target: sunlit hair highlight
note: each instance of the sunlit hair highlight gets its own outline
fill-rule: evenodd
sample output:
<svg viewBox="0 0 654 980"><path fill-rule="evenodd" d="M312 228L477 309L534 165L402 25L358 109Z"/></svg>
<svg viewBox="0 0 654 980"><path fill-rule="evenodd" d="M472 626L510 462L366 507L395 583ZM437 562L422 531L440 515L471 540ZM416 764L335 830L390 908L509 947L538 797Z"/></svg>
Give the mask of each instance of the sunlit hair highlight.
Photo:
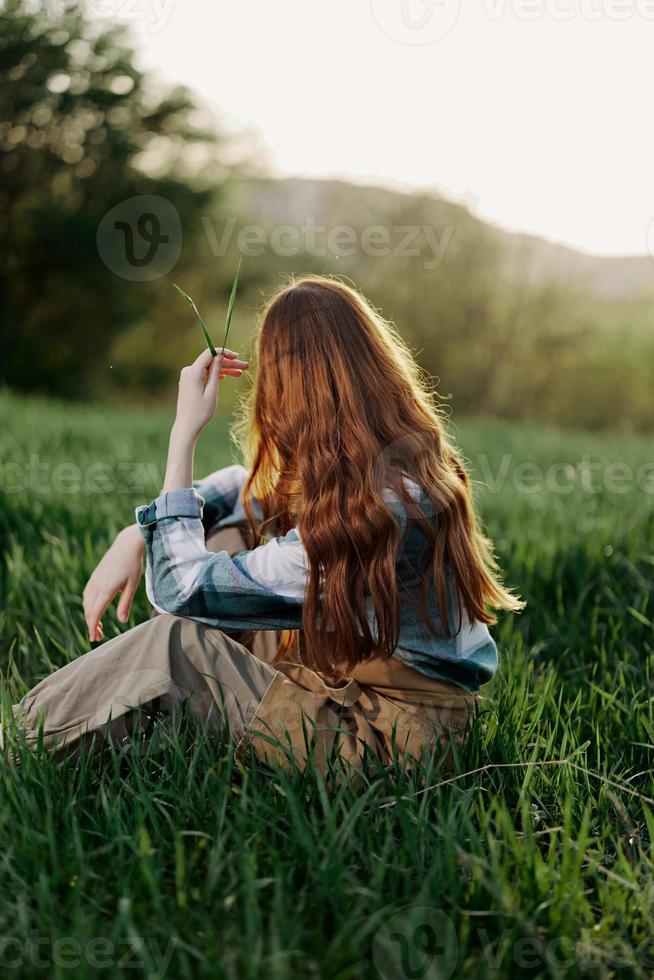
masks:
<svg viewBox="0 0 654 980"><path fill-rule="evenodd" d="M398 644L401 602L411 601L398 587L396 563L402 544L400 526L384 492L393 491L403 502L411 521L417 521L424 530L429 553L418 591L421 610L435 635L457 632L463 608L471 621L495 622L494 609L518 610L523 604L499 582L496 559L474 512L470 482L461 458L449 437L429 383L392 325L385 321L357 291L337 279L308 275L291 281L273 296L264 312L256 340L254 381L234 431L250 470L244 496L256 543L267 533L283 534L296 526L308 558L309 572L303 614L304 660L325 673L343 673L371 655L391 655ZM430 519L419 510L404 477L416 482L430 498L437 516ZM428 583L435 585L440 626L430 620L427 605ZM454 585L459 620L452 623L448 603L448 573ZM258 522L247 499L252 495L261 503L264 519Z"/></svg>

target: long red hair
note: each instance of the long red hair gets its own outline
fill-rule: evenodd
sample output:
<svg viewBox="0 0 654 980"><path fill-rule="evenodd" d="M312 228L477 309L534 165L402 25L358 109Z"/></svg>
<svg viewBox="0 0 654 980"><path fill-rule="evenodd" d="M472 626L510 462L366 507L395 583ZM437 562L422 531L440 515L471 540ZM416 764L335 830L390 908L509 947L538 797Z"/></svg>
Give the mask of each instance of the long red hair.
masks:
<svg viewBox="0 0 654 980"><path fill-rule="evenodd" d="M283 534L296 525L308 557L309 573L303 613L304 659L323 672L345 671L372 655L391 655L399 641L400 601L396 567L402 534L384 491L393 491L403 502L410 519L423 526L430 551L422 581L420 601L427 623L437 636L439 629L429 616L426 599L430 582L434 584L442 635L458 629L448 614L448 570L455 584L459 615L464 608L471 620L494 623L493 609L519 610L523 603L501 584L490 542L483 534L474 510L470 482L459 453L450 440L426 378L396 331L353 288L332 278L304 275L275 293L265 310L257 337L255 380L235 429L251 472L243 495L256 543L268 531ZM430 518L417 505L404 477L416 482L430 499L434 513ZM251 494L260 502L265 519L257 522L248 501ZM371 629L365 601L374 609L375 627Z"/></svg>

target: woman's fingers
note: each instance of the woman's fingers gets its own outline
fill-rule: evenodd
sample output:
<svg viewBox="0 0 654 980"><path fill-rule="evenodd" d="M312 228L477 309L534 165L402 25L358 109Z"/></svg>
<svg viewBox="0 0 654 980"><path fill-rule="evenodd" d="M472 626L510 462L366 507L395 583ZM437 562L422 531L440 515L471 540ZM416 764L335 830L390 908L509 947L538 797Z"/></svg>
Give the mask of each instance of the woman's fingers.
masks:
<svg viewBox="0 0 654 980"><path fill-rule="evenodd" d="M213 405L215 411L215 404L217 397L218 386L221 375L223 360L221 355L217 355L213 361L209 370L203 397L205 399Z"/></svg>
<svg viewBox="0 0 654 980"><path fill-rule="evenodd" d="M103 638L103 631L101 617L114 597L114 593L95 591L91 594L85 594L83 605L90 642L97 642ZM130 580L123 587L117 609L117 617L122 622L126 622L129 617L133 601L139 582Z"/></svg>
<svg viewBox="0 0 654 980"><path fill-rule="evenodd" d="M191 366L195 370L202 375L210 366L214 358L211 352L208 348L204 348L200 355L195 360Z"/></svg>
<svg viewBox="0 0 654 980"><path fill-rule="evenodd" d="M86 620L90 640L94 642L102 638L102 626L100 621L101 617L114 597L115 592L102 592L96 591L89 599L84 601L85 620Z"/></svg>
<svg viewBox="0 0 654 980"><path fill-rule="evenodd" d="M219 353L214 357L207 348L198 357L190 367L190 371L206 385L209 381L210 373L216 364L219 372L216 381L226 377L239 377L248 366L248 362L237 358L233 351L229 353L233 356L228 358Z"/></svg>
<svg viewBox="0 0 654 980"><path fill-rule="evenodd" d="M93 611L95 603L96 590L90 591L88 584L83 593L83 609L89 635L89 639L93 641L95 636L97 620L93 618Z"/></svg>
<svg viewBox="0 0 654 980"><path fill-rule="evenodd" d="M133 600L139 582L129 580L126 584L122 592L117 608L117 616L120 622L126 622L129 616Z"/></svg>
<svg viewBox="0 0 654 980"><path fill-rule="evenodd" d="M97 597L86 616L86 620L89 632L89 637L92 642L97 641L101 636L101 632L100 619L108 604L108 603Z"/></svg>
<svg viewBox="0 0 654 980"><path fill-rule="evenodd" d="M249 362L238 358L238 356L235 352L225 349L224 354L220 350L216 356L230 362L224 366L233 369L244 370L249 366ZM206 347L192 364L191 367L196 368L200 374L205 371L210 367L214 357Z"/></svg>
<svg viewBox="0 0 654 980"><path fill-rule="evenodd" d="M221 380L225 377L240 377L244 371L248 368L249 362L235 358L227 359L227 351L220 370L220 376Z"/></svg>
<svg viewBox="0 0 654 980"><path fill-rule="evenodd" d="M90 641L95 642L97 638L98 626L100 616L100 612L96 610L96 606L94 606L85 611L85 619L87 626Z"/></svg>

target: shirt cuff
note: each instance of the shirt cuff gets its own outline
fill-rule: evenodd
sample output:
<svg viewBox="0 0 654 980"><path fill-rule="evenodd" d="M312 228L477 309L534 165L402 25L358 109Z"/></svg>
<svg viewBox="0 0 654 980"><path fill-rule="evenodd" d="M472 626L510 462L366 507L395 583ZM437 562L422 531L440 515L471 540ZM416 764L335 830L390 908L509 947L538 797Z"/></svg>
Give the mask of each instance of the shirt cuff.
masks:
<svg viewBox="0 0 654 980"><path fill-rule="evenodd" d="M162 518L189 518L202 519L204 500L193 488L184 488L163 493L149 504L137 507L135 513L137 522L141 529L145 529L157 523Z"/></svg>

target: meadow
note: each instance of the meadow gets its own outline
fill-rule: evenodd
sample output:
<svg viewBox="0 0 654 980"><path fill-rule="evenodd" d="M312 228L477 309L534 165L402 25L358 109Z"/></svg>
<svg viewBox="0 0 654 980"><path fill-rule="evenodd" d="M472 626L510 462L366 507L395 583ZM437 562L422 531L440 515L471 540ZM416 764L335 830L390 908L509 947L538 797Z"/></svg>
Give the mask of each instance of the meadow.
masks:
<svg viewBox="0 0 654 980"><path fill-rule="evenodd" d="M654 540L654 470L649 439L621 434L588 434L483 420L468 420L454 427L476 481L481 511L510 583L528 600L521 616L504 616L494 631L502 653L500 673L487 688L466 757L449 780L431 769L372 776L357 786L328 787L312 770L304 775L233 766L228 747L181 723L158 749L112 757L99 771L86 762L78 768L38 751L15 766L0 757L0 968L4 975L324 978L571 977L650 977L654 971L654 879L652 875L654 716L652 707ZM4 394L0 396L1 687L4 709L44 675L88 649L81 604L84 582L111 538L160 487L171 413L155 409L73 406ZM226 418L218 418L203 436L196 464L198 476L231 461ZM129 625L148 617L148 606L141 586ZM123 631L112 612L103 619L107 637Z"/></svg>

